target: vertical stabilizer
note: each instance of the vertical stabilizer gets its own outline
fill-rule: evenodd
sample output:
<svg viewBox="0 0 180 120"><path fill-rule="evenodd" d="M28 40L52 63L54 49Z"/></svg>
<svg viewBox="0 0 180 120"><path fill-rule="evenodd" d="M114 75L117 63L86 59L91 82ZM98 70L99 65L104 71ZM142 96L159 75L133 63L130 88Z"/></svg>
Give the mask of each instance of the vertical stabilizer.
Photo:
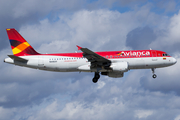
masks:
<svg viewBox="0 0 180 120"><path fill-rule="evenodd" d="M9 39L11 45L12 51L15 56L19 56L34 55L38 55L39 53L35 51L31 45L13 28L9 29L6 29Z"/></svg>

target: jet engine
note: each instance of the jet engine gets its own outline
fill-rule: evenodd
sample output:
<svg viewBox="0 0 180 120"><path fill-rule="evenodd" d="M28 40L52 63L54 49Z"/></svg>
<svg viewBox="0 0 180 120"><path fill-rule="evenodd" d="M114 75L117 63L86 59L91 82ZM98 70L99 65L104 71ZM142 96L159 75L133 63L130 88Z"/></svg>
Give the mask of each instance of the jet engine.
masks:
<svg viewBox="0 0 180 120"><path fill-rule="evenodd" d="M113 71L120 72L127 72L128 70L128 63L126 62L118 62L116 63L112 63L110 67Z"/></svg>
<svg viewBox="0 0 180 120"><path fill-rule="evenodd" d="M112 63L110 67L112 70L113 71L107 72L101 72L102 75L106 75L110 77L116 78L123 77L125 71L126 73L128 70L128 63L126 62L118 62L116 63Z"/></svg>

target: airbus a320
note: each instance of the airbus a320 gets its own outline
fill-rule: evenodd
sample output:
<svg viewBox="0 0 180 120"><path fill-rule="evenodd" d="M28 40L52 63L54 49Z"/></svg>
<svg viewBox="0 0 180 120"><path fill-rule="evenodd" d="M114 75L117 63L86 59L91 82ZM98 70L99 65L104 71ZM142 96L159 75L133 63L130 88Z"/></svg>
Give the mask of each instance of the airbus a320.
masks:
<svg viewBox="0 0 180 120"><path fill-rule="evenodd" d="M91 80L95 83L97 82L100 77L100 74L115 78L123 77L124 76L124 72L126 72L131 69L151 69L153 74L152 77L155 78L158 76L155 73L155 69L158 68L170 66L176 63L176 59L172 57L165 52L157 50L142 50L114 51L94 52L88 49L89 48L85 48L78 46L77 46L79 51L80 50L83 52L73 53L67 53L45 54L41 54L35 51L31 45L13 28L9 29L6 29L9 39L13 54L14 55L8 55L9 57L4 60L4 62L21 66L37 69L49 71L64 72L94 72L94 78Z"/></svg>

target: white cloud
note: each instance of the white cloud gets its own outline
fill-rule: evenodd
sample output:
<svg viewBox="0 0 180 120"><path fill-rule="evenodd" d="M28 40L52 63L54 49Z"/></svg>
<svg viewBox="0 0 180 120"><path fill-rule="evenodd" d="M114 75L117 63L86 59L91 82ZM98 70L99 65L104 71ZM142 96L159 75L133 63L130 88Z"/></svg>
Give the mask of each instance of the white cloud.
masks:
<svg viewBox="0 0 180 120"><path fill-rule="evenodd" d="M52 1L44 0L19 0L15 1L7 0L6 2L2 1L0 1L1 4L0 4L2 11L0 11L0 15L10 14L11 15L15 18L19 18L26 17L30 15L37 15L37 17L40 16L38 17L44 16L50 13L51 12L58 11L60 9L65 9L75 10L81 8L81 4L82 6L84 3L83 1L79 0L75 0L71 1L67 0L50 0Z"/></svg>
<svg viewBox="0 0 180 120"><path fill-rule="evenodd" d="M148 19L147 20L149 24L149 16L155 16L149 12L149 7L143 7L135 12L120 13L116 11L104 10L106 9L87 11L89 10L83 10L76 12L72 15L60 15L58 20L52 23L47 19L42 20L39 24L29 25L23 26L20 31L20 32L28 42L37 48L38 46L42 45L39 51L42 52L48 52L48 50L52 51L59 50L56 52L71 52L78 49L74 46L77 45L88 47L94 51L105 50L112 50L129 49L125 45L126 39L126 35L133 29L142 26L141 21ZM63 50L61 46L66 47Z"/></svg>
<svg viewBox="0 0 180 120"><path fill-rule="evenodd" d="M99 80L97 89L100 89L104 87L106 83L102 81L100 81Z"/></svg>
<svg viewBox="0 0 180 120"><path fill-rule="evenodd" d="M46 108L39 111L36 115L29 118L28 120L38 120L42 119L46 120L51 119L84 119L88 120L95 119L107 119L112 118L108 116L111 115L115 115L120 112L123 112L124 108L125 110L123 103L118 102L116 99L117 98L114 98L114 102L113 104L109 103L102 104L98 102L94 102L91 104L77 102L73 102L67 103L63 109L62 111L58 110L59 105L56 100L51 104L46 107Z"/></svg>
<svg viewBox="0 0 180 120"><path fill-rule="evenodd" d="M170 18L168 24L167 22L166 27L158 31L156 31L158 36L159 37L155 40L157 41L152 42L149 46L154 49L164 49L170 51L172 51L172 53L178 50L179 52L179 49L175 47L178 47L174 45L177 45L175 44L179 45L180 43L179 38L180 40L180 35L178 31L179 31L180 27L180 10L179 12Z"/></svg>
<svg viewBox="0 0 180 120"><path fill-rule="evenodd" d="M153 111L149 110L136 110L135 113L135 117L138 117L139 119L143 118L147 118L149 116L153 114Z"/></svg>
<svg viewBox="0 0 180 120"><path fill-rule="evenodd" d="M180 120L180 115L179 115L173 120Z"/></svg>
<svg viewBox="0 0 180 120"><path fill-rule="evenodd" d="M171 21L169 22L171 22L169 26L169 34L172 41L173 39L173 43L171 40L171 44L175 43L180 42L179 39L180 39L180 35L178 31L180 30L180 10L179 13L174 15L171 19Z"/></svg>

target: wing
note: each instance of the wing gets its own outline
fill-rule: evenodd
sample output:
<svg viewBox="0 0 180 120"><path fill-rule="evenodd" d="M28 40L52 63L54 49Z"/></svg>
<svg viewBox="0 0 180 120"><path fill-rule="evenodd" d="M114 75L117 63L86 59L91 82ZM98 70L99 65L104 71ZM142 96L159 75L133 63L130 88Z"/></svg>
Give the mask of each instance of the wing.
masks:
<svg viewBox="0 0 180 120"><path fill-rule="evenodd" d="M83 53L83 56L88 59L89 62L91 62L91 68L99 68L97 67L108 69L111 63L111 61L107 59L92 51L87 48L83 48L79 46L77 46L79 51L80 49Z"/></svg>

